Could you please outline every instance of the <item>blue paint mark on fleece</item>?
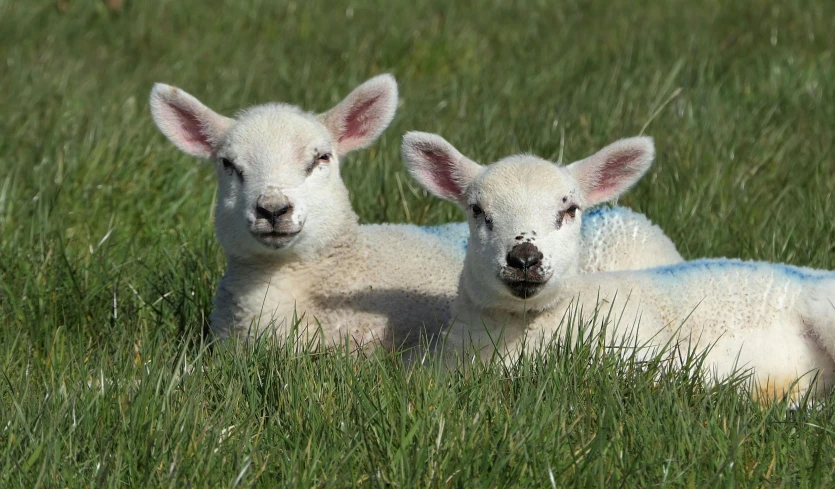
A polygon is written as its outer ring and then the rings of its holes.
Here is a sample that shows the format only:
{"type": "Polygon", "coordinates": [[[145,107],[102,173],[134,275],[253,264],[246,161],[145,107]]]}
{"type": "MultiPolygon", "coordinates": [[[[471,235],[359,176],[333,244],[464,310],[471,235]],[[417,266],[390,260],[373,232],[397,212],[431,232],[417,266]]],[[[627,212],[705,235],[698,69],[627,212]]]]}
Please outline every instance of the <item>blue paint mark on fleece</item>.
{"type": "Polygon", "coordinates": [[[462,251],[466,251],[469,235],[469,228],[466,222],[458,222],[435,226],[421,226],[420,229],[436,236],[446,241],[449,241],[458,246],[462,251]]]}
{"type": "Polygon", "coordinates": [[[732,271],[736,270],[751,271],[771,271],[797,281],[816,281],[826,278],[835,278],[835,273],[828,271],[811,269],[776,263],[748,261],[744,261],[737,259],[717,258],[719,259],[702,259],[655,268],[650,270],[654,273],[672,277],[694,273],[717,271],[732,271]]]}
{"type": "Polygon", "coordinates": [[[599,206],[585,211],[582,217],[581,232],[585,235],[598,227],[605,222],[608,217],[616,216],[619,214],[628,214],[634,212],[626,208],[619,206],[599,206]]]}
{"type": "Polygon", "coordinates": [[[583,217],[586,220],[593,220],[610,213],[613,211],[623,210],[624,208],[617,206],[607,207],[609,206],[599,206],[586,211],[583,217]]]}

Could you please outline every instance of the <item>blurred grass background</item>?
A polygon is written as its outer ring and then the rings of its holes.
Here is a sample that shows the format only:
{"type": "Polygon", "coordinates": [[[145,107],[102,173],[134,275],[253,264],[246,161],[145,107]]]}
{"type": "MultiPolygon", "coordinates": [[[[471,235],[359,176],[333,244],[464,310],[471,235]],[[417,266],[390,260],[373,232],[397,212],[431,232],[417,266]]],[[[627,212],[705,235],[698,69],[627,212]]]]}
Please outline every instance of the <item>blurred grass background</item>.
{"type": "Polygon", "coordinates": [[[610,358],[591,369],[580,354],[552,357],[549,370],[533,359],[513,372],[487,367],[479,376],[452,378],[425,372],[401,375],[394,359],[359,360],[339,355],[311,356],[257,348],[242,356],[204,349],[201,337],[224,259],[213,237],[214,174],[210,166],[181,154],[160,135],[150,119],[147,100],[153,81],[175,84],[227,116],[252,104],[281,101],[324,112],[365,79],[385,71],[397,76],[402,100],[396,119],[377,144],[348,158],[342,169],[361,221],[431,224],[464,219],[456,208],[427,196],[407,175],[399,157],[400,136],[407,130],[437,132],[483,164],[519,151],[567,162],[580,159],[613,140],[643,132],[655,138],[658,154],[652,171],[620,202],[645,213],[665,230],[686,257],[729,256],[835,269],[835,160],[833,156],[835,3],[823,0],[565,1],[342,1],[317,2],[128,0],[114,12],[98,1],[69,2],[0,0],[0,333],[1,485],[8,487],[366,485],[543,486],[564,486],[826,486],[835,456],[830,403],[793,414],[736,396],[733,384],[710,390],[685,375],[658,385],[651,376],[610,358]]]}

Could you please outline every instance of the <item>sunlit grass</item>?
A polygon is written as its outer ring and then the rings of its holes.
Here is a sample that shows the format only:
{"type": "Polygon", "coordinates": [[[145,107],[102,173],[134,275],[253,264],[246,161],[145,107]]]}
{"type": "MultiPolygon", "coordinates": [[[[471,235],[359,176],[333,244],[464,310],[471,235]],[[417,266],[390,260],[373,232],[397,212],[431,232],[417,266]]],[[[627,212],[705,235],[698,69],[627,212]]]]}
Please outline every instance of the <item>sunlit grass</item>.
{"type": "Polygon", "coordinates": [[[225,115],[255,103],[285,101],[323,112],[360,82],[383,71],[397,76],[402,99],[397,118],[376,145],[349,158],[342,169],[361,221],[431,224],[463,219],[456,207],[429,197],[408,176],[399,158],[400,137],[407,129],[439,132],[470,157],[485,163],[522,150],[565,162],[581,158],[616,139],[643,132],[655,138],[658,158],[650,174],[620,202],[645,213],[666,231],[687,257],[732,256],[835,269],[835,157],[833,150],[835,75],[831,34],[835,26],[835,4],[824,1],[648,1],[488,2],[400,1],[380,7],[377,2],[128,1],[124,10],[112,14],[99,2],[75,2],[63,13],[51,2],[0,2],[0,354],[0,487],[431,486],[826,487],[832,484],[835,441],[831,401],[789,411],[785,403],[758,405],[731,384],[709,387],[694,373],[602,354],[595,344],[549,350],[514,367],[478,366],[466,373],[444,374],[430,367],[404,372],[396,355],[359,358],[341,352],[303,353],[294,348],[210,347],[203,335],[224,261],[213,235],[214,174],[210,167],[177,152],[151,123],[146,100],[155,80],[178,85],[225,115]]]}

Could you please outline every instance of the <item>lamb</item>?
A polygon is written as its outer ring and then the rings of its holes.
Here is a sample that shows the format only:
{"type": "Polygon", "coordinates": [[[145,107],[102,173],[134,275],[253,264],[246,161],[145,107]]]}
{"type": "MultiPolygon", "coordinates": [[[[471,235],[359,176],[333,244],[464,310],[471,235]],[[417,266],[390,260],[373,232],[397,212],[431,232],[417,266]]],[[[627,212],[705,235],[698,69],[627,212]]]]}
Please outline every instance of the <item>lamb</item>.
{"type": "Polygon", "coordinates": [[[589,158],[563,167],[529,155],[511,156],[484,168],[459,154],[449,143],[434,135],[411,134],[406,153],[411,172],[430,192],[459,204],[469,215],[470,236],[454,310],[456,319],[449,329],[444,352],[446,356],[477,352],[488,360],[498,347],[507,362],[516,359],[523,349],[566,337],[565,318],[578,312],[584,317],[572,327],[590,318],[593,311],[614,312],[616,327],[608,324],[604,338],[609,342],[628,339],[650,352],[679,341],[704,354],[717,379],[739,370],[750,370],[757,396],[821,394],[835,384],[835,272],[727,259],[707,259],[641,270],[578,274],[586,208],[616,197],[643,175],[650,163],[654,148],[649,138],[633,138],[617,141],[589,158]]]}
{"type": "Polygon", "coordinates": [[[428,230],[409,225],[359,225],[339,172],[340,157],[372,143],[392,121],[397,105],[397,84],[391,75],[381,75],[364,82],[327,113],[316,115],[287,104],[268,104],[247,109],[233,119],[219,115],[182,90],[162,84],[153,86],[150,109],[157,126],[176,146],[187,154],[214,161],[219,185],[216,212],[216,236],[227,256],[227,268],[219,285],[211,319],[212,333],[221,338],[236,336],[249,340],[263,334],[276,338],[287,338],[294,331],[305,344],[340,343],[347,338],[358,346],[372,345],[399,346],[409,341],[409,334],[423,325],[431,329],[448,316],[464,254],[456,228],[428,230]]]}
{"type": "MultiPolygon", "coordinates": [[[[233,120],[216,113],[179,88],[158,84],[151,92],[152,117],[163,134],[185,153],[215,162],[219,188],[216,211],[216,235],[227,257],[227,269],[218,287],[210,328],[219,338],[238,337],[248,340],[263,335],[282,340],[295,333],[307,345],[353,342],[357,347],[411,348],[423,331],[431,337],[448,320],[463,262],[466,224],[455,224],[426,229],[411,225],[360,225],[349,203],[348,192],[339,174],[340,159],[348,153],[371,144],[392,121],[397,103],[397,86],[391,75],[382,75],[365,82],[329,111],[318,116],[286,104],[266,104],[245,110],[233,120]]],[[[670,240],[641,216],[614,211],[612,216],[635,228],[634,241],[656,242],[667,251],[665,260],[681,260],[670,240]]],[[[631,261],[607,250],[596,254],[615,258],[592,261],[596,266],[632,265],[631,261]]],[[[603,246],[629,246],[620,242],[590,233],[603,246]]]]}

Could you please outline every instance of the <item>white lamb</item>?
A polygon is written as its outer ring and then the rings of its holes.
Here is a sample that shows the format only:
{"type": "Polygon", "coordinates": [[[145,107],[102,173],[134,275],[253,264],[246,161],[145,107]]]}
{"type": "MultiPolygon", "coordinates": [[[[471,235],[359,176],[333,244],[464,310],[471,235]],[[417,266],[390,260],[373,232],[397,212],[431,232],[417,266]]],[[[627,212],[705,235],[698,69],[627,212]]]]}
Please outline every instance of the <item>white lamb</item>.
{"type": "Polygon", "coordinates": [[[563,335],[564,318],[580,310],[588,321],[595,308],[614,312],[621,329],[609,328],[606,332],[607,341],[622,340],[624,333],[637,344],[652,348],[681,341],[700,351],[712,345],[705,358],[719,378],[740,369],[752,369],[758,394],[771,396],[788,393],[798,397],[810,389],[817,395],[835,383],[835,273],[783,265],[723,259],[695,261],[646,270],[577,274],[583,250],[581,226],[586,208],[619,195],[646,171],[653,153],[651,140],[644,138],[623,139],[586,159],[563,167],[532,156],[511,156],[485,168],[465,158],[441,138],[432,135],[410,134],[406,154],[412,174],[436,195],[456,202],[469,213],[470,236],[455,309],[456,318],[446,340],[447,349],[461,353],[480,348],[482,357],[488,359],[498,344],[509,361],[517,357],[522,347],[536,347],[563,335]],[[811,385],[816,371],[819,375],[817,384],[811,385]]]}
{"type": "MultiPolygon", "coordinates": [[[[158,83],[151,93],[151,112],[161,131],[184,153],[215,161],[219,187],[216,214],[216,234],[227,256],[227,270],[219,285],[211,322],[213,332],[222,338],[234,335],[249,338],[262,332],[283,339],[296,328],[304,340],[318,339],[329,345],[349,338],[358,345],[411,346],[423,327],[430,335],[447,322],[463,261],[467,230],[465,223],[429,228],[405,225],[359,225],[339,173],[339,158],[374,141],[393,119],[397,101],[397,86],[392,76],[382,75],[365,82],[329,111],[318,116],[286,104],[268,104],[245,110],[234,119],[219,115],[182,90],[158,83]]],[[[642,216],[616,211],[613,218],[633,225],[635,233],[630,242],[646,241],[662,251],[657,260],[680,260],[671,242],[642,216]]],[[[601,249],[592,262],[615,269],[634,264],[631,258],[601,249]]],[[[600,246],[629,246],[616,239],[609,239],[599,236],[600,246]]]]}
{"type": "Polygon", "coordinates": [[[461,229],[448,228],[431,232],[409,225],[359,225],[349,203],[349,194],[339,174],[339,157],[374,142],[393,118],[397,102],[397,86],[392,76],[383,74],[362,84],[331,110],[318,116],[286,104],[266,104],[243,111],[234,119],[220,116],[180,89],[157,83],[151,94],[152,115],[159,128],[182,152],[215,161],[219,186],[215,220],[217,237],[227,256],[227,268],[216,295],[210,327],[221,338],[236,335],[249,339],[263,332],[284,339],[294,329],[306,341],[314,338],[320,327],[326,343],[336,343],[347,337],[361,346],[381,342],[387,346],[404,344],[410,331],[442,323],[448,314],[463,256],[461,229]]]}

